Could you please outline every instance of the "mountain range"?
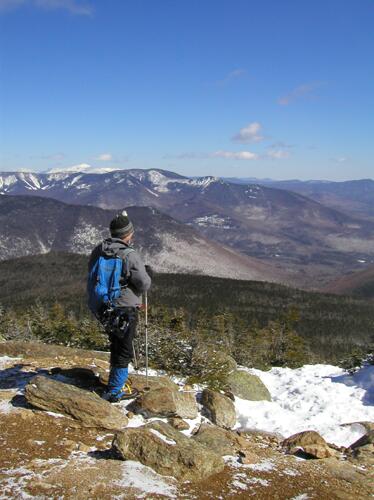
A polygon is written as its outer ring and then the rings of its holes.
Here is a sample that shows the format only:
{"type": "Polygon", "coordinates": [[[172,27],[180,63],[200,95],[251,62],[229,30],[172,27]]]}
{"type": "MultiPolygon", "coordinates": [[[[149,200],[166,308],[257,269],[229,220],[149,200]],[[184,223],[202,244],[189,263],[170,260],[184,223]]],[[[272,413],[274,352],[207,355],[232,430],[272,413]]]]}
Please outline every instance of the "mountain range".
{"type": "MultiPolygon", "coordinates": [[[[94,246],[104,238],[109,236],[108,226],[116,211],[89,206],[71,205],[53,199],[34,196],[14,196],[2,195],[0,199],[0,260],[10,259],[23,256],[47,253],[53,251],[61,251],[82,254],[89,254],[94,246]]],[[[193,274],[204,274],[232,278],[286,282],[286,278],[282,272],[256,259],[236,252],[208,239],[191,227],[175,220],[171,217],[149,207],[128,207],[128,213],[136,228],[135,245],[145,260],[160,272],[181,272],[193,274]]]]}
{"type": "Polygon", "coordinates": [[[188,178],[168,171],[153,169],[148,170],[130,169],[102,173],[68,172],[33,173],[11,172],[0,174],[0,193],[12,195],[34,195],[52,198],[71,204],[91,205],[107,209],[117,209],[126,206],[145,206],[152,207],[197,230],[208,239],[232,248],[236,252],[259,259],[289,276],[291,282],[304,287],[320,287],[348,271],[354,271],[374,261],[374,221],[364,220],[335,209],[298,193],[283,189],[255,184],[238,184],[215,177],[188,178]]]}
{"type": "Polygon", "coordinates": [[[374,220],[374,180],[370,179],[364,179],[336,182],[332,181],[316,180],[303,181],[297,180],[283,180],[279,181],[270,179],[251,179],[229,178],[231,182],[243,184],[248,184],[248,182],[257,183],[261,185],[292,191],[306,196],[327,206],[338,210],[348,214],[367,219],[374,220]]]}

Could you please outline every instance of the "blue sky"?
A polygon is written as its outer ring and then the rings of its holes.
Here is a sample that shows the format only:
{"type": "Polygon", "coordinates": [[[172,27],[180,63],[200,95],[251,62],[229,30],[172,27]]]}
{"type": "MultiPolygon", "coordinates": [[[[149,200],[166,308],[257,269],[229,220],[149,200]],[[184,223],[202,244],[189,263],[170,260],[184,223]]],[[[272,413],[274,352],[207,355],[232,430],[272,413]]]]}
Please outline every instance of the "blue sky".
{"type": "Polygon", "coordinates": [[[374,114],[374,2],[370,0],[187,0],[0,0],[0,41],[1,53],[0,122],[1,170],[26,169],[40,171],[86,163],[95,167],[142,168],[164,168],[188,175],[207,175],[340,180],[358,178],[374,178],[373,148],[374,114]]]}

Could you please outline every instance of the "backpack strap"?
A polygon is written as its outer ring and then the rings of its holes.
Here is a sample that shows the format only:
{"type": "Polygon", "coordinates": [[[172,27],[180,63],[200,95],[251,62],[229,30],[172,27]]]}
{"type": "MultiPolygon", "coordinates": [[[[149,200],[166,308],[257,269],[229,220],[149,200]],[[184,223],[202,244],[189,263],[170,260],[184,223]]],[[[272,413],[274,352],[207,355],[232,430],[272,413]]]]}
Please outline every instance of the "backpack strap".
{"type": "MultiPolygon", "coordinates": [[[[125,247],[119,251],[117,256],[121,258],[123,262],[122,273],[123,277],[127,280],[129,278],[130,274],[128,258],[129,254],[135,251],[133,248],[129,247],[125,247]]],[[[128,285],[125,284],[123,287],[128,285]]]]}

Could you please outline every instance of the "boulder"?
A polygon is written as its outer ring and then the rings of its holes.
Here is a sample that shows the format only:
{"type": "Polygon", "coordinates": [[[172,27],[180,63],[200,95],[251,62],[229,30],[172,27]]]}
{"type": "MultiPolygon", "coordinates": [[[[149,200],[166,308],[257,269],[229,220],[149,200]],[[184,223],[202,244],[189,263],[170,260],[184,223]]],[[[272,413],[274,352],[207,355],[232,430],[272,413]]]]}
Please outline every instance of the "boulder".
{"type": "Polygon", "coordinates": [[[326,458],[336,456],[336,451],[329,447],[328,443],[315,431],[304,431],[290,436],[281,443],[283,448],[285,448],[288,453],[292,454],[296,454],[301,451],[314,458],[326,458]]]}
{"type": "Polygon", "coordinates": [[[38,375],[32,379],[25,389],[25,395],[28,402],[37,408],[44,410],[60,413],[72,417],[80,422],[83,427],[93,427],[111,430],[119,430],[123,428],[127,425],[128,421],[127,417],[117,408],[112,405],[95,394],[76,387],[72,385],[57,381],[47,377],[38,375]]]}
{"type": "Polygon", "coordinates": [[[235,407],[232,401],[227,396],[209,389],[205,389],[202,394],[201,402],[205,409],[211,421],[219,427],[228,428],[232,428],[236,423],[236,416],[235,407]]]}
{"type": "Polygon", "coordinates": [[[138,461],[154,470],[161,475],[172,476],[180,480],[199,481],[213,474],[221,472],[225,466],[221,457],[201,444],[185,436],[168,424],[160,421],[155,421],[145,426],[134,428],[128,428],[116,434],[113,443],[113,447],[120,455],[122,459],[138,461]]]}
{"type": "Polygon", "coordinates": [[[251,374],[243,370],[236,370],[228,374],[227,379],[227,386],[234,395],[240,398],[252,401],[263,401],[261,400],[271,401],[271,397],[270,393],[259,377],[251,374]]]}
{"type": "Polygon", "coordinates": [[[221,456],[237,454],[240,450],[247,445],[246,440],[240,436],[235,432],[224,429],[214,425],[206,424],[202,424],[196,434],[191,438],[194,440],[212,450],[221,456]]]}
{"type": "Polygon", "coordinates": [[[180,431],[187,430],[189,430],[190,427],[188,423],[180,417],[173,417],[168,419],[168,423],[174,428],[180,431]]]}
{"type": "Polygon", "coordinates": [[[171,390],[166,387],[162,387],[144,393],[136,402],[136,412],[143,414],[146,418],[155,417],[176,417],[192,419],[196,418],[198,415],[198,409],[195,397],[193,393],[171,390]]]}

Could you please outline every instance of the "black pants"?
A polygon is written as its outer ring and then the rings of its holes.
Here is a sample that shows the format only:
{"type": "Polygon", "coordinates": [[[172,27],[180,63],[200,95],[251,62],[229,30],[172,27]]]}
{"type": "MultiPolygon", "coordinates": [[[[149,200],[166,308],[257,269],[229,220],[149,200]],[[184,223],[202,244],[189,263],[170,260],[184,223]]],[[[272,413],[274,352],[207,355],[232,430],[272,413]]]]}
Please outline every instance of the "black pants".
{"type": "Polygon", "coordinates": [[[115,318],[117,314],[121,316],[121,323],[124,321],[128,322],[128,326],[124,329],[116,328],[112,328],[112,330],[109,334],[110,344],[110,353],[111,351],[110,361],[111,367],[126,368],[133,358],[133,341],[136,334],[136,330],[138,321],[138,309],[131,307],[124,307],[122,308],[116,308],[113,317],[115,318]]]}

